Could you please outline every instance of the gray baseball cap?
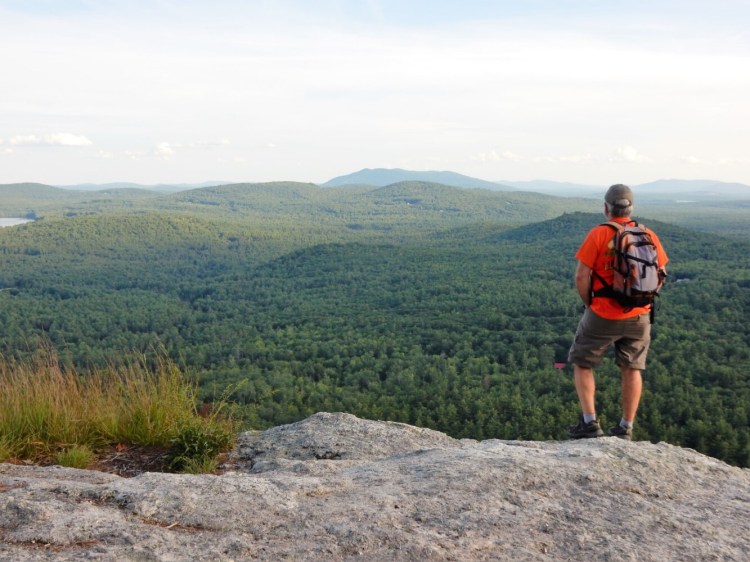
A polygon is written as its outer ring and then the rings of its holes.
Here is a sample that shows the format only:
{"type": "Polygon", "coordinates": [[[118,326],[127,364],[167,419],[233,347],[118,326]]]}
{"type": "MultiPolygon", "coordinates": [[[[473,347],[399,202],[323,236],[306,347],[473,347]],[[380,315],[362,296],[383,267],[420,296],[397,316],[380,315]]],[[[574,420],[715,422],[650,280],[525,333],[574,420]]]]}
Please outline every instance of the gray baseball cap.
{"type": "Polygon", "coordinates": [[[631,188],[623,184],[617,184],[611,186],[608,190],[605,196],[605,201],[612,206],[616,207],[625,208],[633,205],[633,194],[631,188]]]}

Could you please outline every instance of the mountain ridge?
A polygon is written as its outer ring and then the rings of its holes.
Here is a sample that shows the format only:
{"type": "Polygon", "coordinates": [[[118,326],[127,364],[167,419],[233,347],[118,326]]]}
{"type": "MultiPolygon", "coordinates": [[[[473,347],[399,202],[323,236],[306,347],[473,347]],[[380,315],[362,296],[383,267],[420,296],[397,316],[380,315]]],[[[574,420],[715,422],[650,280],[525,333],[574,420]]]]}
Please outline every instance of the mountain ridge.
{"type": "MultiPolygon", "coordinates": [[[[366,168],[359,171],[334,178],[320,185],[327,188],[348,185],[368,185],[382,187],[403,181],[439,183],[456,187],[488,189],[495,191],[524,191],[564,197],[602,198],[607,186],[539,179],[535,180],[513,181],[508,180],[490,181],[448,171],[415,171],[396,168],[366,168]]],[[[651,182],[636,184],[631,184],[639,200],[648,201],[659,201],[665,199],[671,199],[675,196],[694,197],[701,201],[713,201],[717,198],[724,200],[741,199],[750,199],[750,186],[737,182],[727,182],[712,180],[659,179],[651,182]]]]}
{"type": "Polygon", "coordinates": [[[78,191],[100,191],[116,189],[139,189],[164,193],[168,193],[205,187],[213,187],[219,185],[227,185],[237,182],[221,181],[205,181],[207,182],[189,183],[179,183],[171,184],[167,183],[149,184],[142,184],[131,182],[111,182],[99,184],[97,183],[88,183],[65,185],[55,185],[62,189],[78,191]]]}
{"type": "Polygon", "coordinates": [[[456,187],[471,188],[479,188],[497,190],[514,191],[511,187],[450,171],[414,171],[397,168],[393,169],[381,168],[366,168],[360,171],[336,177],[320,185],[326,188],[348,185],[371,185],[381,187],[401,182],[411,181],[437,183],[456,187]]]}
{"type": "MultiPolygon", "coordinates": [[[[418,171],[395,168],[365,168],[359,171],[335,177],[317,185],[323,188],[365,186],[382,187],[402,182],[426,182],[471,189],[485,189],[495,191],[522,191],[566,197],[600,198],[608,186],[540,179],[517,181],[504,180],[490,181],[450,171],[418,171]]],[[[745,200],[750,199],[750,186],[739,182],[729,182],[707,179],[660,179],[649,182],[632,185],[639,200],[656,201],[677,197],[697,197],[699,201],[730,200],[734,199],[745,200]]],[[[230,185],[249,185],[295,183],[306,183],[280,181],[271,182],[233,182],[211,181],[194,183],[158,184],[151,185],[126,182],[118,182],[99,184],[91,183],[55,186],[48,185],[65,191],[86,192],[101,192],[128,189],[136,189],[163,194],[172,194],[192,190],[230,185]]],[[[0,184],[0,194],[3,188],[26,186],[42,186],[47,184],[29,182],[25,183],[0,184]]]]}

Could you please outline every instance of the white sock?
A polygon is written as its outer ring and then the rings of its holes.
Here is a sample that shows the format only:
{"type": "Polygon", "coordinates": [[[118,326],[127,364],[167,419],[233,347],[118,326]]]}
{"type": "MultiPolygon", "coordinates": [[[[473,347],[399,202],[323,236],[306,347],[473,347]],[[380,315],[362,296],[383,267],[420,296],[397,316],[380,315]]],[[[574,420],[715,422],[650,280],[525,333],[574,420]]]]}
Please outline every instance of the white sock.
{"type": "Polygon", "coordinates": [[[588,414],[584,413],[583,416],[584,423],[589,423],[596,420],[596,414],[588,414]]]}
{"type": "Polygon", "coordinates": [[[629,421],[624,419],[622,417],[619,425],[623,428],[626,429],[632,429],[633,427],[633,420],[629,421]]]}

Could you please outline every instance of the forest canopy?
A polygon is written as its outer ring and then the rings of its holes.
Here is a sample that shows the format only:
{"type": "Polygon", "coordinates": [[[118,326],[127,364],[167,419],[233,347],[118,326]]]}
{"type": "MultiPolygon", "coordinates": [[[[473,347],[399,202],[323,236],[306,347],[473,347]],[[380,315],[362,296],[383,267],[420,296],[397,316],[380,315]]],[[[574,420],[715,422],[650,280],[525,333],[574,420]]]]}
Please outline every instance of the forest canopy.
{"type": "MultiPolygon", "coordinates": [[[[581,311],[572,281],[575,251],[586,231],[602,220],[597,202],[514,192],[499,193],[410,182],[382,188],[321,189],[307,184],[265,184],[212,187],[165,196],[141,193],[72,197],[31,186],[0,202],[1,214],[33,210],[42,220],[0,230],[0,354],[21,359],[51,345],[63,364],[80,371],[116,364],[132,353],[156,357],[163,351],[199,379],[205,402],[242,380],[233,396],[247,426],[259,429],[298,420],[318,411],[345,411],[367,418],[399,421],[444,431],[455,437],[517,439],[561,439],[578,412],[566,354],[581,311]],[[29,192],[36,193],[34,208],[29,207],[29,192]]],[[[670,277],[660,298],[635,438],[684,445],[740,466],[750,466],[750,327],[750,240],[733,221],[729,238],[704,232],[722,230],[708,215],[693,223],[641,218],[659,234],[671,258],[670,277]]],[[[598,408],[607,422],[619,420],[619,373],[610,357],[598,371],[598,408]]]]}

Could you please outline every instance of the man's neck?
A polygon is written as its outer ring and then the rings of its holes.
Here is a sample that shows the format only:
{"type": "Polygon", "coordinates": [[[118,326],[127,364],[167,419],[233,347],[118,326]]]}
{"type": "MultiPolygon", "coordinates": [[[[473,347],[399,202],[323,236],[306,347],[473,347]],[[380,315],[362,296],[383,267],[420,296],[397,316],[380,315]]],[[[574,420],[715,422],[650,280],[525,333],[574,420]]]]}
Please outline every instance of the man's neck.
{"type": "Polygon", "coordinates": [[[633,219],[629,216],[625,217],[619,217],[607,216],[607,220],[610,221],[620,223],[625,223],[633,221],[631,220],[633,219]]]}

